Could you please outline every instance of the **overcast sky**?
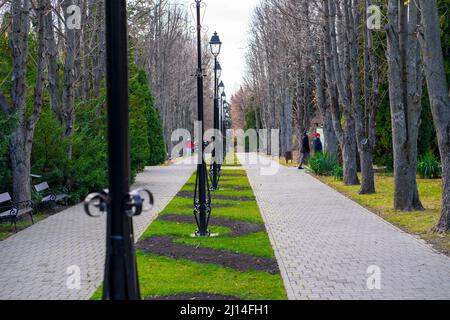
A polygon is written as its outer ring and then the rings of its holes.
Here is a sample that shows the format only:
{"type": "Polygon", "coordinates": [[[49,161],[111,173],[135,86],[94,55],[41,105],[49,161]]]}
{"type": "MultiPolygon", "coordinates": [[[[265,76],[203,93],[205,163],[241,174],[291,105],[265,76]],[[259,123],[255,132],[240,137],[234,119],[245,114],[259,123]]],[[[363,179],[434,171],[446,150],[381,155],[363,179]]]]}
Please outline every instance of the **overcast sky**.
{"type": "MultiPolygon", "coordinates": [[[[205,16],[203,24],[209,28],[209,37],[216,30],[223,44],[221,53],[219,59],[223,70],[222,75],[222,80],[224,81],[228,98],[238,90],[242,82],[242,77],[245,70],[245,54],[247,47],[248,31],[252,12],[259,0],[203,0],[207,5],[205,16]]],[[[193,3],[193,0],[184,0],[185,3],[193,3]]]]}

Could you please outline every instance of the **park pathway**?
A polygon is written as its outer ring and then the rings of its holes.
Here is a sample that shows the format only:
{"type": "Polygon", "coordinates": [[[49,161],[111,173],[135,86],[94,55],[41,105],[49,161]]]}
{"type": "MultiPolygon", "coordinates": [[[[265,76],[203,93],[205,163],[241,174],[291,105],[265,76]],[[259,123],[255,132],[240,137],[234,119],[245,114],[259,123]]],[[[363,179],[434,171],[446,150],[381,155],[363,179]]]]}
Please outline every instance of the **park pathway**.
{"type": "MultiPolygon", "coordinates": [[[[450,299],[450,258],[435,251],[422,241],[400,230],[309,175],[294,168],[281,167],[276,175],[268,176],[261,175],[260,168],[266,166],[268,158],[249,154],[250,164],[245,165],[267,227],[290,299],[450,299]],[[368,290],[367,281],[370,275],[367,271],[370,266],[379,267],[381,289],[368,290]]],[[[241,164],[245,161],[245,154],[238,154],[241,164]]]]}
{"type": "MultiPolygon", "coordinates": [[[[63,300],[78,300],[89,299],[101,283],[103,279],[103,274],[105,250],[105,238],[106,218],[90,218],[84,213],[83,206],[80,204],[48,218],[17,234],[0,243],[0,300],[36,300],[40,299],[63,300]],[[72,266],[79,266],[81,273],[81,289],[69,289],[66,284],[69,276],[66,269],[72,266]]],[[[140,236],[157,215],[170,201],[182,187],[194,171],[194,166],[186,162],[166,167],[150,167],[138,176],[134,187],[145,187],[152,191],[156,200],[153,208],[134,219],[136,236],[140,236]]]]}

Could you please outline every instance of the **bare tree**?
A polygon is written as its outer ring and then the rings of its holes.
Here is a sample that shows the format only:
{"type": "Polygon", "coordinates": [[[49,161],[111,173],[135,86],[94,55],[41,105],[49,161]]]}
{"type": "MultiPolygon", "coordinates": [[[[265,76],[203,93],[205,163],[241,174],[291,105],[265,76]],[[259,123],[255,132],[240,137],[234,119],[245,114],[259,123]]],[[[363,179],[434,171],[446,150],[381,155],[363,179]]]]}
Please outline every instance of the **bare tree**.
{"type": "Polygon", "coordinates": [[[416,3],[412,1],[401,3],[397,0],[388,0],[388,17],[389,21],[386,27],[388,43],[387,56],[389,68],[389,89],[392,123],[392,127],[394,158],[394,174],[395,180],[394,209],[403,211],[424,210],[419,197],[416,178],[417,144],[420,123],[422,87],[422,76],[419,47],[417,36],[418,14],[416,3]]]}
{"type": "MultiPolygon", "coordinates": [[[[193,124],[196,117],[196,94],[194,77],[196,61],[196,47],[191,29],[192,21],[189,15],[189,11],[184,5],[174,4],[167,0],[143,1],[134,2],[130,9],[130,32],[133,36],[133,46],[137,61],[147,71],[155,97],[156,106],[162,116],[166,144],[169,150],[172,146],[171,135],[175,129],[185,128],[193,132],[193,124]]],[[[211,99],[205,99],[205,112],[206,126],[212,126],[212,75],[210,67],[205,67],[206,76],[205,81],[205,96],[211,99]]],[[[207,45],[207,36],[204,40],[204,64],[209,66],[212,62],[207,45]]]]}
{"type": "Polygon", "coordinates": [[[26,201],[31,199],[30,180],[31,154],[33,142],[34,131],[41,114],[43,90],[45,85],[44,70],[46,64],[45,31],[45,14],[49,11],[45,1],[40,0],[35,4],[28,0],[17,1],[11,6],[12,28],[10,35],[13,67],[11,99],[11,103],[8,103],[7,99],[0,90],[0,104],[5,114],[16,118],[16,124],[11,136],[10,149],[11,164],[13,179],[13,196],[16,201],[26,201]],[[26,81],[27,75],[27,68],[29,63],[29,54],[28,45],[30,30],[31,16],[35,12],[38,38],[38,44],[36,62],[37,75],[34,90],[31,109],[27,108],[27,93],[28,89],[26,81]]]}
{"type": "Polygon", "coordinates": [[[447,81],[444,66],[440,33],[439,18],[436,0],[419,0],[421,12],[422,31],[420,36],[421,42],[422,54],[430,101],[437,134],[441,157],[443,178],[443,187],[442,214],[436,229],[440,231],[450,231],[450,100],[447,81]]]}

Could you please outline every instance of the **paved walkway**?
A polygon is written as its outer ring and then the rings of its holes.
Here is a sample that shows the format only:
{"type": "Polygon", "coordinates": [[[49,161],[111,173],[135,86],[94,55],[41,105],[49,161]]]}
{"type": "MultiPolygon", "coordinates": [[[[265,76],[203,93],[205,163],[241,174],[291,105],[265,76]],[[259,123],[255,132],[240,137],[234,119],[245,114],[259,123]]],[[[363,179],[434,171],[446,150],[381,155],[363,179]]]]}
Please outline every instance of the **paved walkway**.
{"type": "MultiPolygon", "coordinates": [[[[450,299],[450,258],[436,252],[422,241],[402,231],[305,173],[301,172],[294,168],[281,167],[275,176],[263,176],[260,171],[261,165],[245,165],[268,229],[290,299],[450,299]],[[379,268],[381,289],[369,290],[366,281],[372,275],[367,273],[369,266],[377,266],[370,272],[379,268]]],[[[239,160],[244,164],[244,154],[239,154],[239,160]]],[[[251,160],[256,163],[257,155],[251,154],[251,160]]]]}
{"type": "MultiPolygon", "coordinates": [[[[37,299],[68,300],[89,299],[103,280],[103,274],[105,250],[105,240],[106,218],[89,218],[84,212],[82,205],[77,205],[40,222],[0,243],[0,300],[12,299],[17,300],[37,299]],[[69,266],[79,266],[81,273],[81,290],[68,290],[66,283],[69,276],[66,272],[69,266]]],[[[135,219],[135,233],[139,237],[155,217],[170,201],[181,188],[193,172],[194,165],[181,164],[168,167],[156,167],[148,168],[138,176],[134,187],[145,187],[153,192],[155,199],[155,205],[151,211],[146,212],[135,219]]]]}

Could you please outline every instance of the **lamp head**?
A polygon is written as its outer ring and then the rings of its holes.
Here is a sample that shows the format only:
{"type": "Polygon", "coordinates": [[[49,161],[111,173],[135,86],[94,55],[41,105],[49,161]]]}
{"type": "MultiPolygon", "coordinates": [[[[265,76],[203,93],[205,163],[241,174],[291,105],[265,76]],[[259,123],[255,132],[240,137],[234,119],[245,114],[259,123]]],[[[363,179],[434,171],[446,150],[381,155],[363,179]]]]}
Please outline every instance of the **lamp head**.
{"type": "Polygon", "coordinates": [[[214,57],[216,57],[220,54],[221,48],[222,43],[217,33],[218,32],[215,32],[211,39],[210,43],[211,53],[212,53],[214,57]]]}

